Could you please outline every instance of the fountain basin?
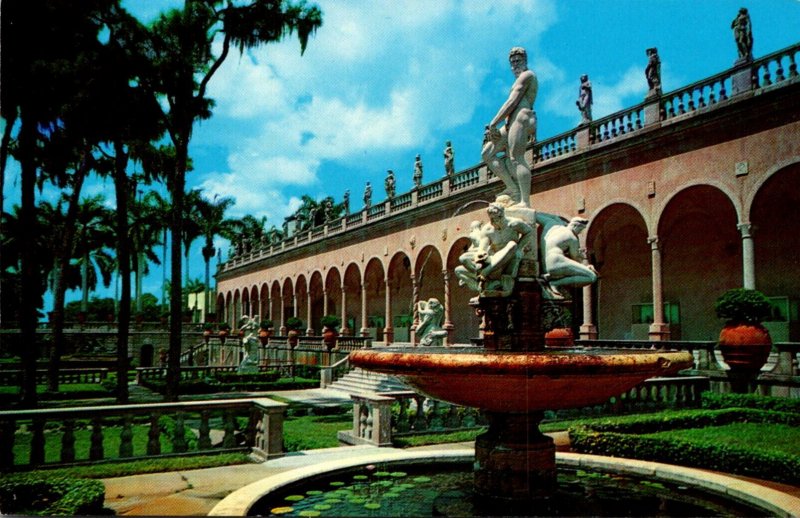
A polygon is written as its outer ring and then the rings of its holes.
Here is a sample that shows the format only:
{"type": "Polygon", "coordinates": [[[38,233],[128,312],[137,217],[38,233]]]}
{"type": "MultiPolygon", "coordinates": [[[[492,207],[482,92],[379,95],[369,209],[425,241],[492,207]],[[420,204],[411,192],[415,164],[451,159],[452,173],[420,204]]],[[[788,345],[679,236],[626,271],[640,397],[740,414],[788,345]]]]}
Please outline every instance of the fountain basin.
{"type": "Polygon", "coordinates": [[[432,347],[428,348],[391,347],[383,349],[362,349],[350,353],[350,362],[354,365],[369,370],[397,376],[410,386],[431,398],[497,413],[524,413],[534,411],[585,407],[606,402],[611,397],[618,396],[648,378],[670,375],[693,365],[692,353],[685,351],[560,349],[537,352],[494,352],[473,348],[460,348],[432,347]]]}

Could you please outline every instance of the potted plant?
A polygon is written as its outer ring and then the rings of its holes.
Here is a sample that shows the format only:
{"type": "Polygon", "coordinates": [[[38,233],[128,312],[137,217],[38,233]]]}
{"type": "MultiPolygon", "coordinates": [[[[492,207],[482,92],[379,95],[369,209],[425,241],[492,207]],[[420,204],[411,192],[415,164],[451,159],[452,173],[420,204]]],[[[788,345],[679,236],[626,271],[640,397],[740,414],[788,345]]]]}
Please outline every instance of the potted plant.
{"type": "Polygon", "coordinates": [[[300,330],[303,326],[303,321],[295,317],[291,317],[286,320],[287,334],[288,338],[288,342],[292,347],[296,346],[298,342],[298,338],[300,334],[300,330]]]}
{"type": "Polygon", "coordinates": [[[718,317],[727,320],[719,336],[718,346],[725,361],[729,366],[732,373],[755,376],[765,364],[771,349],[772,342],[768,331],[761,323],[772,315],[772,305],[767,297],[758,290],[739,288],[727,291],[715,301],[715,310],[718,317]]]}
{"type": "Polygon", "coordinates": [[[208,344],[211,335],[213,331],[214,327],[213,323],[209,322],[205,322],[203,325],[203,338],[205,343],[208,344]]]}
{"type": "Polygon", "coordinates": [[[570,347],[574,346],[574,335],[570,326],[572,319],[571,312],[566,307],[560,306],[555,306],[551,311],[546,311],[543,320],[543,328],[545,331],[545,345],[548,347],[570,347]]]}
{"type": "Polygon", "coordinates": [[[337,329],[341,322],[340,316],[332,315],[326,315],[321,318],[321,323],[323,326],[323,341],[329,350],[333,348],[336,344],[336,338],[338,335],[337,329]]]}
{"type": "Polygon", "coordinates": [[[273,326],[273,322],[268,319],[262,319],[259,324],[259,334],[258,332],[259,339],[262,345],[266,346],[270,337],[272,333],[273,326]]]}
{"type": "Polygon", "coordinates": [[[219,336],[222,343],[224,344],[225,340],[229,333],[231,328],[229,324],[227,322],[223,322],[219,324],[218,329],[218,336],[219,336]]]}

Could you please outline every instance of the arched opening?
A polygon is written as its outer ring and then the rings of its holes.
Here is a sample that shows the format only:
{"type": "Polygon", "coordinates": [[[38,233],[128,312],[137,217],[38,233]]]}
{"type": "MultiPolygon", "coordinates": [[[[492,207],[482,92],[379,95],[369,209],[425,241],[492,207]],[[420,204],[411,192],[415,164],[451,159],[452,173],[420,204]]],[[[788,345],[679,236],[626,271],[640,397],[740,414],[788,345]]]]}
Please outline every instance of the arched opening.
{"type": "Polygon", "coordinates": [[[455,241],[448,252],[447,263],[447,269],[449,277],[450,299],[450,317],[453,327],[451,338],[454,343],[461,344],[469,344],[471,338],[479,338],[481,319],[475,313],[469,305],[469,299],[477,294],[460,285],[454,273],[455,268],[460,265],[459,258],[471,245],[470,238],[462,237],[455,241]]]}
{"type": "Polygon", "coordinates": [[[261,285],[259,300],[260,302],[259,313],[259,317],[260,321],[267,320],[271,320],[270,307],[270,294],[268,285],[269,284],[265,283],[261,285]]]}
{"type": "Polygon", "coordinates": [[[357,264],[350,264],[345,271],[344,282],[344,291],[343,291],[346,320],[342,325],[347,328],[345,331],[354,336],[359,335],[361,328],[366,326],[361,320],[361,275],[357,264]]]}
{"type": "MultiPolygon", "coordinates": [[[[652,268],[646,223],[640,213],[630,205],[618,203],[608,206],[593,218],[586,239],[589,262],[598,270],[599,279],[592,288],[592,297],[598,333],[598,338],[648,340],[649,324],[653,322],[652,268]]],[[[572,325],[574,332],[583,320],[582,304],[573,304],[570,308],[572,315],[572,325]]],[[[572,289],[573,301],[582,300],[582,289],[572,289]]]]}
{"type": "Polygon", "coordinates": [[[309,294],[311,298],[311,302],[308,328],[314,330],[314,334],[320,334],[322,329],[321,318],[324,313],[325,305],[323,293],[322,275],[319,271],[315,271],[312,275],[309,284],[309,294]]]}
{"type": "Polygon", "coordinates": [[[366,333],[376,341],[384,341],[384,336],[383,330],[386,326],[385,315],[385,292],[384,269],[382,264],[377,258],[373,258],[368,263],[365,269],[364,290],[366,305],[366,333]]]}
{"type": "Polygon", "coordinates": [[[410,343],[410,329],[413,322],[413,291],[411,279],[411,261],[404,252],[397,252],[389,263],[387,271],[390,293],[391,325],[393,332],[392,343],[410,343]]]}
{"type": "Polygon", "coordinates": [[[659,246],[661,250],[664,303],[670,303],[673,320],[678,320],[680,335],[672,338],[687,340],[717,340],[721,325],[714,312],[714,302],[725,290],[742,286],[742,263],[741,240],[737,225],[737,217],[735,209],[729,198],[715,187],[701,185],[687,188],[676,195],[668,204],[661,216],[658,227],[659,246]]]}
{"type": "Polygon", "coordinates": [[[281,295],[282,299],[281,320],[282,325],[285,325],[288,318],[295,316],[295,309],[296,311],[295,303],[294,288],[291,278],[284,279],[281,295]]]}
{"type": "Polygon", "coordinates": [[[755,272],[756,287],[771,299],[776,309],[774,321],[764,323],[770,331],[773,342],[800,341],[800,317],[798,307],[800,303],[800,259],[800,233],[792,229],[794,222],[800,221],[800,164],[793,164],[772,175],[759,190],[753,202],[750,219],[753,226],[751,233],[754,242],[755,272]]]}
{"type": "Polygon", "coordinates": [[[325,281],[325,296],[327,300],[327,310],[326,314],[330,315],[334,315],[343,320],[340,326],[340,332],[342,332],[346,326],[345,317],[343,314],[341,301],[342,297],[342,280],[338,268],[332,268],[328,270],[325,281]]]}
{"type": "Polygon", "coordinates": [[[309,318],[309,296],[307,280],[304,275],[299,275],[295,284],[295,304],[296,316],[303,322],[303,326],[301,332],[308,334],[313,333],[313,329],[310,329],[311,324],[309,318]]]}

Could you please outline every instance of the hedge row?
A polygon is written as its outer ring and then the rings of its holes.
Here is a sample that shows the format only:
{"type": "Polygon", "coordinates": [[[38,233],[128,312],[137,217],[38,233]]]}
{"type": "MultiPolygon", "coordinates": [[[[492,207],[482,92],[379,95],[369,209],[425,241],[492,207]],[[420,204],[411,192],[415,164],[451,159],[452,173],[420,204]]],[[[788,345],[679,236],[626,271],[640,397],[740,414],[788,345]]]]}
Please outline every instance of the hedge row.
{"type": "Polygon", "coordinates": [[[738,408],[755,408],[763,410],[792,413],[800,414],[800,399],[764,396],[753,394],[716,393],[708,391],[701,394],[702,408],[709,409],[716,409],[737,407],[738,408]]]}
{"type": "Polygon", "coordinates": [[[767,452],[753,451],[738,447],[712,443],[698,443],[675,439],[656,438],[608,432],[601,433],[584,427],[569,430],[572,450],[577,452],[640,459],[701,468],[772,480],[795,485],[800,483],[800,458],[767,452]]]}
{"type": "Polygon", "coordinates": [[[50,516],[55,515],[94,515],[103,514],[103,506],[105,489],[102,481],[81,479],[64,476],[57,476],[42,474],[21,473],[21,474],[4,475],[0,481],[0,513],[5,514],[50,516]]]}
{"type": "MultiPolygon", "coordinates": [[[[311,379],[295,378],[293,379],[280,379],[276,381],[268,382],[249,382],[219,383],[209,380],[186,380],[180,382],[179,393],[184,395],[191,394],[204,394],[220,392],[254,391],[298,390],[319,387],[319,379],[311,379]]],[[[147,380],[141,382],[141,385],[160,393],[166,392],[166,381],[157,381],[147,380]]]]}

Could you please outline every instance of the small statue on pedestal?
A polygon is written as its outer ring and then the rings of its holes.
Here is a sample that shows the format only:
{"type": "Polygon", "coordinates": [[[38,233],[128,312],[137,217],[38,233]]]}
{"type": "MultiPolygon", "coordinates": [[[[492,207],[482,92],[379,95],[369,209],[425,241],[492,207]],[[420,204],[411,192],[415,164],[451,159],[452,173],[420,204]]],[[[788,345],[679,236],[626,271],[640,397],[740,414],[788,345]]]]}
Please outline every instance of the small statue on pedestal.
{"type": "Polygon", "coordinates": [[[648,57],[648,64],[646,68],[645,73],[649,89],[647,97],[659,96],[662,92],[661,85],[661,65],[660,58],[657,51],[657,48],[653,47],[646,50],[646,53],[648,57]]]}
{"type": "Polygon", "coordinates": [[[588,75],[585,74],[580,77],[581,83],[579,89],[579,96],[576,102],[576,104],[582,116],[581,125],[589,124],[592,120],[592,115],[591,108],[593,103],[592,86],[588,78],[588,75]]]}
{"type": "Polygon", "coordinates": [[[396,187],[394,174],[392,170],[388,170],[386,178],[384,183],[386,192],[387,198],[392,199],[395,195],[395,189],[396,187]]]}
{"type": "Polygon", "coordinates": [[[454,165],[454,152],[451,144],[451,140],[446,142],[446,147],[444,151],[444,160],[445,172],[446,176],[451,177],[455,174],[454,165]]]}
{"type": "Polygon", "coordinates": [[[414,184],[417,188],[421,186],[422,182],[423,174],[423,168],[421,158],[419,154],[415,158],[414,170],[412,179],[414,184]]]}

